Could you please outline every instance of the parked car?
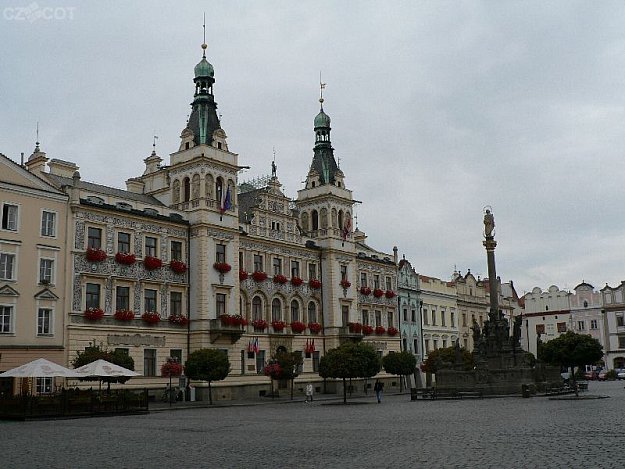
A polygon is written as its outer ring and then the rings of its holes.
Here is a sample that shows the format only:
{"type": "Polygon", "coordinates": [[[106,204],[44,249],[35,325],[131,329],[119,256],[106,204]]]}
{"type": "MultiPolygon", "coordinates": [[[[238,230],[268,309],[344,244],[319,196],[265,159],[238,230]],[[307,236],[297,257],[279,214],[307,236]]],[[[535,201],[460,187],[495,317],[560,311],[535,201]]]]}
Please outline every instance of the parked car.
{"type": "Polygon", "coordinates": [[[594,380],[598,379],[598,375],[597,371],[593,371],[588,371],[584,373],[584,378],[587,380],[594,380]]]}
{"type": "Polygon", "coordinates": [[[599,381],[604,381],[608,378],[607,377],[608,370],[607,370],[603,369],[605,370],[601,370],[598,375],[597,378],[599,381]]]}
{"type": "Polygon", "coordinates": [[[622,380],[620,379],[625,379],[625,370],[621,369],[618,373],[617,371],[617,379],[622,380]]]}

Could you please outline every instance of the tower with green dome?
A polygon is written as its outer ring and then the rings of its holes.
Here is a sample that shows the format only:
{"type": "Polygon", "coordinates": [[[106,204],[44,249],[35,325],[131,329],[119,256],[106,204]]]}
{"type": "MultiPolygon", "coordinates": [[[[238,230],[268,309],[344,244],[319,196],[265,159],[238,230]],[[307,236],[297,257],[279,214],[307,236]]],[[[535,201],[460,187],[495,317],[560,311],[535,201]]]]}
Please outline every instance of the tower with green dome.
{"type": "Polygon", "coordinates": [[[192,110],[187,127],[193,134],[193,143],[196,145],[211,145],[213,141],[215,131],[221,128],[217,112],[217,104],[214,99],[213,91],[214,77],[214,67],[206,60],[206,50],[207,46],[205,42],[202,45],[203,53],[202,60],[194,67],[194,78],[195,88],[194,99],[192,103],[192,110]]]}

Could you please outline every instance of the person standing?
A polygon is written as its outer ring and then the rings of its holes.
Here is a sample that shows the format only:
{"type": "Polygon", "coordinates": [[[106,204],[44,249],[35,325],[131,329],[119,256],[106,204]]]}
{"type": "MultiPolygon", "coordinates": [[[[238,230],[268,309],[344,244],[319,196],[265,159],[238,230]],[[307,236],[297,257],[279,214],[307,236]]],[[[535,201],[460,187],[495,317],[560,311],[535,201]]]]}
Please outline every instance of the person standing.
{"type": "Polygon", "coordinates": [[[312,383],[308,383],[305,390],[306,397],[306,401],[304,402],[308,402],[312,403],[313,401],[313,397],[314,389],[312,383]]]}
{"type": "Polygon", "coordinates": [[[376,380],[376,382],[374,386],[374,390],[376,394],[377,402],[381,403],[382,396],[383,392],[384,384],[378,380],[376,380]]]}

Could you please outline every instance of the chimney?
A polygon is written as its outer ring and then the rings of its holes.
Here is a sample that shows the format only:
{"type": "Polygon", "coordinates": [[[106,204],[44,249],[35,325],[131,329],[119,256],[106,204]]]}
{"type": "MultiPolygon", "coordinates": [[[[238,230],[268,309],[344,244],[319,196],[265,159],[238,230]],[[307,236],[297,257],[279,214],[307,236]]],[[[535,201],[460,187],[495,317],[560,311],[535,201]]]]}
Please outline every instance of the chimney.
{"type": "Polygon", "coordinates": [[[134,193],[139,194],[143,194],[144,192],[144,182],[139,178],[131,178],[126,181],[126,186],[128,191],[134,193]]]}
{"type": "Polygon", "coordinates": [[[57,159],[53,159],[48,163],[50,174],[61,176],[61,177],[72,178],[75,172],[77,172],[79,169],[75,163],[61,160],[57,159]]]}

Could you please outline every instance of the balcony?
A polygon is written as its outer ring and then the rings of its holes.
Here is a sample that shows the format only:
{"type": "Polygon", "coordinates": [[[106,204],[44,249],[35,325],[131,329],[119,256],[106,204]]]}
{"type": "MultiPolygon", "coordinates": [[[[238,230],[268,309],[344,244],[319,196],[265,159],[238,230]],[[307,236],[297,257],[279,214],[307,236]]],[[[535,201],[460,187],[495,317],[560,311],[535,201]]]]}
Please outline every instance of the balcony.
{"type": "Polygon", "coordinates": [[[341,341],[361,341],[364,337],[362,332],[355,332],[351,326],[344,326],[339,328],[339,337],[341,341]]]}
{"type": "Polygon", "coordinates": [[[230,343],[234,343],[238,341],[241,337],[243,335],[244,329],[242,325],[238,325],[224,324],[221,319],[211,319],[209,325],[210,339],[211,343],[213,343],[222,337],[230,339],[230,343]]]}

